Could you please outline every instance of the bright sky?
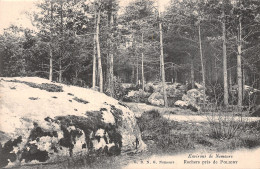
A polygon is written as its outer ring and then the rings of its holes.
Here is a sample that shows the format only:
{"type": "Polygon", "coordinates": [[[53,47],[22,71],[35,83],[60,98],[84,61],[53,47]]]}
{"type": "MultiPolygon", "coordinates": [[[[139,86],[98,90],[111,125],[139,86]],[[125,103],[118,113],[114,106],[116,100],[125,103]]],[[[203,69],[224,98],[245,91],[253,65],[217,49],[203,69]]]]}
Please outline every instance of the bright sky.
{"type": "MultiPolygon", "coordinates": [[[[0,0],[0,34],[2,34],[4,29],[5,28],[9,27],[12,24],[19,26],[30,28],[32,28],[32,25],[29,19],[24,12],[33,10],[34,7],[35,9],[34,2],[38,1],[36,0],[0,0]]],[[[126,6],[131,0],[120,0],[120,6],[126,6]]],[[[160,5],[165,7],[169,2],[171,0],[160,0],[160,5]]]]}
{"type": "Polygon", "coordinates": [[[34,7],[34,2],[37,0],[0,0],[0,34],[3,33],[3,29],[8,27],[12,24],[14,24],[18,26],[28,27],[31,28],[32,26],[32,25],[29,19],[24,12],[32,10],[34,7]]]}

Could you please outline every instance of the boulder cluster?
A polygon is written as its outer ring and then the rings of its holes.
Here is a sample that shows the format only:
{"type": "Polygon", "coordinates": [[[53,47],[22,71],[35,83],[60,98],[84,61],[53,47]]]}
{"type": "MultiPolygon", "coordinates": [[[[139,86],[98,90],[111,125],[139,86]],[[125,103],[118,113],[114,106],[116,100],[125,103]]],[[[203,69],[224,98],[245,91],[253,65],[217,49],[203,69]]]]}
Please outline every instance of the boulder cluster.
{"type": "MultiPolygon", "coordinates": [[[[196,83],[196,87],[195,89],[187,90],[187,86],[179,83],[174,83],[172,84],[167,84],[166,87],[167,98],[168,100],[168,105],[172,107],[174,106],[179,107],[186,109],[187,108],[196,111],[200,110],[200,106],[203,100],[203,88],[201,84],[196,83]]],[[[129,90],[127,94],[123,99],[123,101],[142,103],[145,103],[158,106],[164,106],[163,91],[163,85],[160,83],[150,83],[152,82],[145,84],[144,90],[140,89],[136,90],[129,90]]]]}

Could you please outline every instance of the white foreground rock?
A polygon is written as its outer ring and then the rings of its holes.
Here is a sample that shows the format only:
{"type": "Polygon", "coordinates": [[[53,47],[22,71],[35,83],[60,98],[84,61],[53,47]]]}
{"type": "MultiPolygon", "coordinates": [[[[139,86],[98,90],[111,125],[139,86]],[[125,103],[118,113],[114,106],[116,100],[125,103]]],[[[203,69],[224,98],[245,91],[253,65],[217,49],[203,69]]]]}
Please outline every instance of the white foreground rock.
{"type": "Polygon", "coordinates": [[[93,152],[100,151],[109,155],[117,155],[122,152],[131,151],[142,151],[146,149],[146,146],[142,140],[134,113],[127,107],[114,99],[96,91],[79,87],[65,85],[57,83],[52,83],[45,79],[34,77],[26,77],[22,78],[1,78],[0,85],[0,158],[1,163],[0,168],[9,164],[37,162],[45,162],[53,159],[57,156],[71,156],[93,152]],[[40,88],[43,84],[48,87],[49,85],[61,87],[64,92],[50,92],[40,88]]]}

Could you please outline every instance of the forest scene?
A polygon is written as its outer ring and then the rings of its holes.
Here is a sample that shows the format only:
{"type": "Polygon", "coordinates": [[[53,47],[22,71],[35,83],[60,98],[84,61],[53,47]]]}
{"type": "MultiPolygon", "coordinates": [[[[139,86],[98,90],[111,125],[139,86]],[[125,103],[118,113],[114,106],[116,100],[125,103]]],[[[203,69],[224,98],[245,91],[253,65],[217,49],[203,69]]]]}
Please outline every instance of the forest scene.
{"type": "MultiPolygon", "coordinates": [[[[25,169],[40,168],[142,168],[175,168],[176,161],[157,160],[167,155],[171,159],[186,153],[202,154],[200,153],[233,152],[239,154],[245,154],[249,157],[256,156],[247,152],[260,153],[260,17],[260,0],[101,0],[40,0],[33,2],[34,6],[33,10],[23,11],[33,27],[27,27],[11,24],[0,33],[0,168],[20,168],[25,169]]],[[[222,159],[218,162],[224,167],[242,163],[248,167],[246,162],[222,159]]],[[[196,162],[182,159],[182,163],[188,168],[196,162]]]]}

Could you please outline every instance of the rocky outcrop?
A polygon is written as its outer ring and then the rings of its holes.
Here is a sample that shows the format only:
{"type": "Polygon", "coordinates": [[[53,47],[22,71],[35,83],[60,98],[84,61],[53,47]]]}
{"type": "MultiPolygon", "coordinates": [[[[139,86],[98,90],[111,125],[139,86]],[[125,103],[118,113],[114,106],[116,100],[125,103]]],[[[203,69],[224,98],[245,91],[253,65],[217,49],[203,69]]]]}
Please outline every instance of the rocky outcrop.
{"type": "Polygon", "coordinates": [[[188,103],[182,100],[179,100],[174,103],[174,104],[176,107],[187,108],[188,107],[188,103]]]}
{"type": "Polygon", "coordinates": [[[141,89],[140,89],[137,91],[133,90],[129,91],[127,95],[123,97],[123,101],[128,102],[144,103],[147,103],[148,99],[148,97],[152,94],[147,92],[146,92],[141,89]]]}
{"type": "Polygon", "coordinates": [[[153,93],[148,99],[148,102],[153,105],[162,106],[164,105],[163,95],[158,92],[153,93]]]}
{"type": "MultiPolygon", "coordinates": [[[[182,99],[182,97],[184,94],[186,90],[186,86],[178,83],[173,83],[175,84],[167,84],[166,86],[166,90],[168,101],[168,105],[171,106],[178,100],[182,99]]],[[[148,102],[151,104],[156,105],[164,105],[163,94],[163,87],[161,83],[157,84],[148,83],[145,87],[145,91],[153,91],[153,94],[148,98],[148,102]]]]}
{"type": "Polygon", "coordinates": [[[256,117],[260,117],[260,91],[257,91],[251,94],[251,96],[253,105],[250,111],[251,115],[252,116],[256,117]]]}
{"type": "Polygon", "coordinates": [[[174,103],[175,106],[180,107],[185,109],[186,108],[191,109],[193,111],[199,111],[200,109],[200,105],[203,101],[203,95],[202,90],[196,89],[192,89],[186,92],[188,93],[185,95],[183,95],[182,100],[179,100],[174,103]]]}
{"type": "Polygon", "coordinates": [[[2,78],[0,84],[0,153],[1,168],[7,165],[12,165],[35,162],[47,162],[54,159],[58,156],[70,156],[100,152],[109,156],[131,151],[141,151],[145,150],[146,146],[142,140],[139,129],[133,112],[123,104],[112,98],[93,90],[72,86],[51,83],[46,80],[39,78],[2,78]],[[47,91],[46,88],[57,88],[58,87],[59,91],[47,91]]]}

